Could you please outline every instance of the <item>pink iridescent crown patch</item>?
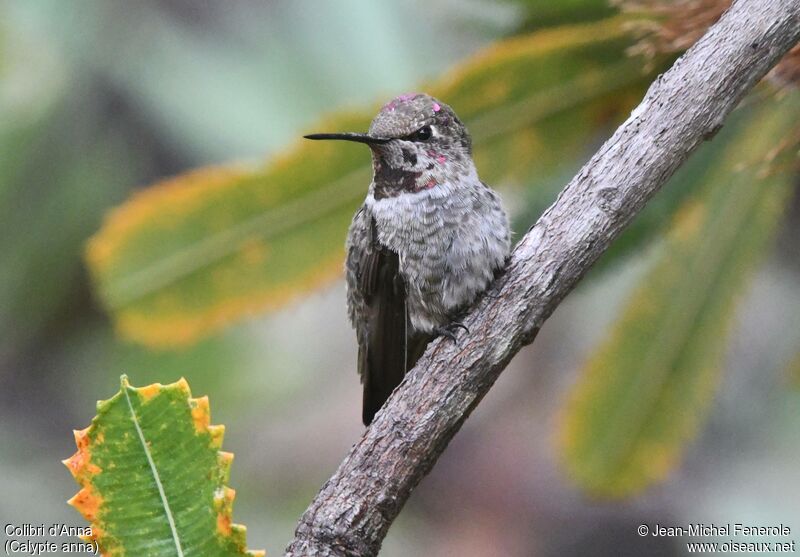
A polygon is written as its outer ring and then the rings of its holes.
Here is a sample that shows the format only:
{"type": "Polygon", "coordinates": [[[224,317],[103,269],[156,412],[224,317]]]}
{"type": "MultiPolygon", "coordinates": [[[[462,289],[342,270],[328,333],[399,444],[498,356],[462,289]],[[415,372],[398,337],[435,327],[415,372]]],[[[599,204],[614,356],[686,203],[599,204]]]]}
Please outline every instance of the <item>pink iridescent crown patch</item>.
{"type": "Polygon", "coordinates": [[[393,110],[400,104],[408,102],[416,98],[422,94],[419,93],[406,93],[398,96],[386,104],[384,108],[391,111],[393,110]]]}

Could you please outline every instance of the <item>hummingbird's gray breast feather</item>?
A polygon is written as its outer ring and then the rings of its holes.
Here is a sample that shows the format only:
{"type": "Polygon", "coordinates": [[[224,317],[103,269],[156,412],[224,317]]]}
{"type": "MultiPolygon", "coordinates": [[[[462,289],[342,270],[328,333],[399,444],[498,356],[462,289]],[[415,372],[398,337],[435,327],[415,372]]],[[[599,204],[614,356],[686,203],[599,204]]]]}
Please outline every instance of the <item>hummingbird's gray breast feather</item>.
{"type": "Polygon", "coordinates": [[[348,234],[346,267],[349,316],[361,340],[365,335],[365,277],[374,276],[375,254],[381,249],[387,249],[397,254],[399,261],[399,271],[405,287],[408,318],[415,331],[431,332],[448,324],[456,313],[471,303],[486,288],[509,254],[510,244],[508,222],[497,195],[477,179],[466,183],[462,182],[457,186],[458,192],[448,191],[455,188],[445,183],[430,190],[377,200],[370,194],[362,207],[355,215],[348,234]]]}
{"type": "Polygon", "coordinates": [[[407,310],[411,328],[416,331],[432,332],[450,323],[456,314],[474,301],[478,294],[488,286],[496,270],[503,265],[511,247],[507,218],[495,193],[483,184],[476,176],[460,180],[455,184],[440,184],[431,189],[377,200],[369,194],[363,209],[374,217],[376,239],[379,244],[397,253],[399,258],[399,271],[406,286],[407,310]]]}

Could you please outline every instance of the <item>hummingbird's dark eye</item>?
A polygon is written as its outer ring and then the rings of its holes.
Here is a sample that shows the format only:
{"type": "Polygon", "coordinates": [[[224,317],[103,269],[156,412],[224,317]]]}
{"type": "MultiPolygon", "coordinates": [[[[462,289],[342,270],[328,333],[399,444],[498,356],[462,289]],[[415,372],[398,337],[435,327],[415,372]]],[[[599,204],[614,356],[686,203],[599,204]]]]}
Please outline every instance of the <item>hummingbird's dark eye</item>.
{"type": "Polygon", "coordinates": [[[413,141],[426,141],[431,138],[432,134],[431,126],[425,126],[410,135],[409,138],[413,141]]]}

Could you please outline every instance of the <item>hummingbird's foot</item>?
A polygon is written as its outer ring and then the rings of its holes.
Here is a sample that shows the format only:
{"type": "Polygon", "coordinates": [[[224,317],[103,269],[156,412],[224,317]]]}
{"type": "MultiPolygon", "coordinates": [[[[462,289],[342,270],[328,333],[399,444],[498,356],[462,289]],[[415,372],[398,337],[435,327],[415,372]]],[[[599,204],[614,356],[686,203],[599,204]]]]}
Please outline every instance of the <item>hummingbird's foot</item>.
{"type": "Polygon", "coordinates": [[[454,321],[443,327],[440,327],[434,330],[435,333],[440,336],[444,336],[457,343],[456,331],[459,329],[463,329],[468,335],[470,331],[467,326],[460,322],[454,321]]]}

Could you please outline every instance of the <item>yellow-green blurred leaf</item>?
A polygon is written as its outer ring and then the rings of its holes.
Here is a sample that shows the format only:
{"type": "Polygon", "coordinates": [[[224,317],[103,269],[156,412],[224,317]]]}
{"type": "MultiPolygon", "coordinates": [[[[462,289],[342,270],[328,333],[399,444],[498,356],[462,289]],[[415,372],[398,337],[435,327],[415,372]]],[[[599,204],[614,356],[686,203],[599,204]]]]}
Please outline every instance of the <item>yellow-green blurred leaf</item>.
{"type": "Polygon", "coordinates": [[[245,542],[246,527],[232,523],[232,509],[235,491],[227,486],[233,454],[220,451],[225,426],[211,425],[208,397],[192,398],[187,382],[183,379],[170,385],[153,384],[142,388],[132,387],[123,375],[120,391],[110,399],[98,403],[96,416],[88,428],[74,432],[78,451],[64,462],[82,489],[68,502],[90,522],[91,530],[83,532],[85,540],[94,544],[103,555],[194,556],[263,557],[264,551],[247,551],[245,542]]]}
{"type": "MultiPolygon", "coordinates": [[[[342,266],[344,235],[353,213],[365,195],[371,174],[369,153],[359,145],[297,143],[286,155],[259,169],[206,167],[148,188],[111,213],[88,245],[87,258],[98,294],[124,336],[152,346],[168,346],[189,343],[239,317],[274,308],[338,275],[342,266]]],[[[556,170],[582,150],[594,130],[629,109],[645,79],[637,61],[622,54],[628,42],[619,17],[595,23],[552,29],[504,41],[478,54],[426,90],[450,103],[473,131],[476,160],[483,178],[495,184],[502,179],[531,184],[556,170]]],[[[315,127],[316,131],[366,130],[376,108],[359,114],[337,115],[315,127]]]]}
{"type": "Polygon", "coordinates": [[[532,29],[555,25],[589,21],[606,17],[614,13],[615,9],[608,0],[506,0],[517,5],[524,10],[526,16],[524,28],[532,29]]]}
{"type": "Polygon", "coordinates": [[[785,375],[789,383],[792,387],[796,389],[800,389],[800,351],[794,357],[787,367],[785,375]]]}
{"type": "Polygon", "coordinates": [[[499,43],[478,54],[430,87],[431,93],[449,103],[467,124],[474,138],[476,164],[482,176],[493,183],[509,179],[526,183],[558,168],[585,148],[596,131],[633,107],[648,79],[641,71],[641,61],[625,56],[624,51],[629,42],[622,18],[613,18],[595,23],[547,29],[499,43]]]}
{"type": "Polygon", "coordinates": [[[661,256],[627,304],[608,337],[589,360],[565,408],[558,437],[568,475],[592,495],[615,497],[630,495],[663,478],[678,464],[685,443],[697,430],[712,401],[722,365],[728,330],[733,320],[736,301],[772,239],[791,188],[791,178],[776,161],[768,162],[775,148],[800,117],[796,101],[779,107],[774,102],[752,110],[739,127],[717,139],[729,142],[719,154],[698,198],[689,201],[678,213],[661,256]]]}

